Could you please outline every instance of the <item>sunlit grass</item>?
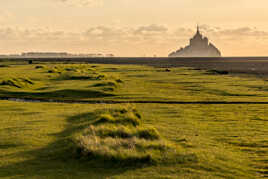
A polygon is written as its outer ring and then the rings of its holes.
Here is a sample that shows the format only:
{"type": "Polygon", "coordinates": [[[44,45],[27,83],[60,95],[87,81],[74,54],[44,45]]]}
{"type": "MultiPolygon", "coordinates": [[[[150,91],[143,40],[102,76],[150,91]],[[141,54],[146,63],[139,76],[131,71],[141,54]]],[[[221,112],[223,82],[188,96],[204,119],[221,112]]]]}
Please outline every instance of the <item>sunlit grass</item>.
{"type": "MultiPolygon", "coordinates": [[[[251,102],[262,101],[268,101],[268,82],[264,79],[259,79],[252,77],[245,78],[229,75],[225,72],[196,70],[187,68],[175,68],[168,72],[163,69],[141,66],[132,66],[100,65],[93,67],[95,65],[79,64],[55,64],[51,65],[47,64],[38,65],[27,65],[11,66],[7,68],[1,68],[0,75],[0,80],[4,81],[7,79],[30,79],[35,82],[41,84],[36,88],[23,88],[0,86],[0,90],[5,92],[5,96],[8,96],[9,90],[13,96],[15,92],[30,92],[33,94],[40,92],[53,93],[53,91],[75,90],[90,91],[96,91],[109,93],[113,95],[104,99],[111,100],[120,100],[131,101],[135,100],[152,101],[157,101],[161,100],[168,101],[247,101],[251,102]],[[42,68],[36,68],[36,66],[42,66],[42,68]],[[55,71],[49,74],[49,70],[55,71]]],[[[92,97],[82,96],[73,97],[69,99],[85,101],[84,100],[92,100],[92,97]]],[[[103,100],[103,96],[100,96],[99,100],[103,100]]],[[[35,98],[35,94],[30,97],[35,98]]]]}
{"type": "Polygon", "coordinates": [[[126,166],[142,164],[141,165],[159,163],[160,165],[162,161],[169,162],[180,160],[186,157],[179,152],[181,151],[179,147],[161,137],[157,130],[152,127],[144,127],[141,116],[136,109],[130,108],[117,108],[113,109],[103,109],[99,111],[96,111],[92,114],[88,114],[88,120],[93,122],[88,127],[77,134],[74,140],[79,156],[90,160],[94,159],[116,163],[126,166]]]}
{"type": "MultiPolygon", "coordinates": [[[[130,107],[131,111],[120,105],[94,104],[23,103],[3,101],[0,104],[0,178],[7,178],[175,178],[259,178],[268,176],[268,146],[267,105],[189,105],[153,104],[139,104],[130,107]],[[129,162],[135,165],[124,165],[129,162]]],[[[29,79],[34,84],[23,84],[19,87],[7,83],[0,86],[0,97],[8,96],[20,98],[67,99],[86,100],[97,99],[101,101],[109,100],[180,101],[267,101],[268,91],[268,82],[264,79],[240,77],[231,75],[186,68],[175,68],[168,72],[162,69],[140,66],[95,65],[79,64],[51,64],[19,65],[9,64],[0,69],[0,82],[16,79],[29,79]],[[103,74],[105,78],[86,78],[103,74]],[[57,69],[57,72],[49,73],[50,69],[57,69]],[[113,88],[111,91],[104,88],[113,88]]]]}

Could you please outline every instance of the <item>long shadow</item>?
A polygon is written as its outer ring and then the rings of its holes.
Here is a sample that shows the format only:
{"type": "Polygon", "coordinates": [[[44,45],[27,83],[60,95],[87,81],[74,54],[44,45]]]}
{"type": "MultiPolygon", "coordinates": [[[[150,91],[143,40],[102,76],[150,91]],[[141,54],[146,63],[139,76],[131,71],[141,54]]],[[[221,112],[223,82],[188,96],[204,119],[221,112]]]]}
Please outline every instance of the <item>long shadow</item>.
{"type": "Polygon", "coordinates": [[[17,98],[36,99],[73,99],[90,98],[94,98],[105,97],[114,96],[113,94],[107,93],[101,91],[91,90],[83,90],[67,89],[63,89],[65,90],[60,90],[44,92],[35,92],[15,91],[10,91],[0,90],[0,97],[8,97],[17,98]]]}
{"type": "Polygon", "coordinates": [[[106,161],[102,159],[91,158],[80,158],[80,156],[75,149],[75,147],[72,141],[72,135],[87,127],[96,121],[95,113],[85,113],[67,118],[68,123],[63,131],[52,135],[57,139],[45,147],[40,149],[32,150],[18,153],[16,156],[17,158],[26,157],[31,159],[25,161],[7,165],[0,167],[0,178],[3,177],[11,178],[15,177],[22,178],[32,178],[30,177],[40,178],[105,178],[109,177],[123,173],[128,170],[135,169],[139,168],[145,165],[125,166],[119,163],[114,163],[111,161],[106,161]]]}
{"type": "Polygon", "coordinates": [[[56,81],[63,81],[67,80],[65,81],[70,80],[79,80],[77,81],[84,80],[92,80],[90,81],[99,80],[95,78],[97,77],[88,76],[84,76],[80,75],[82,76],[62,76],[51,80],[56,81]]]}

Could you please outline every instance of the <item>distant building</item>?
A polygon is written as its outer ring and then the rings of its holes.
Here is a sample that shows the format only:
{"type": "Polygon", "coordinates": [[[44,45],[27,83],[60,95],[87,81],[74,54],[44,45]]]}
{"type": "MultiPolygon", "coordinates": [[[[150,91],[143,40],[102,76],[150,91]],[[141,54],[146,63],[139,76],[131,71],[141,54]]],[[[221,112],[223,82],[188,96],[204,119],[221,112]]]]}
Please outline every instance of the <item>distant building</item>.
{"type": "Polygon", "coordinates": [[[207,37],[203,37],[199,30],[199,28],[197,25],[197,31],[193,38],[191,39],[190,40],[190,44],[187,46],[169,54],[169,57],[219,57],[221,56],[221,52],[211,43],[209,43],[209,41],[207,37]]]}
{"type": "Polygon", "coordinates": [[[21,56],[26,57],[64,57],[69,55],[68,53],[64,52],[25,52],[27,53],[22,53],[21,56]]]}
{"type": "Polygon", "coordinates": [[[114,57],[114,55],[112,54],[107,54],[105,55],[101,53],[84,54],[73,54],[65,52],[26,52],[24,53],[23,53],[19,56],[26,58],[24,57],[43,58],[67,58],[86,57],[92,58],[95,57],[114,57]]]}

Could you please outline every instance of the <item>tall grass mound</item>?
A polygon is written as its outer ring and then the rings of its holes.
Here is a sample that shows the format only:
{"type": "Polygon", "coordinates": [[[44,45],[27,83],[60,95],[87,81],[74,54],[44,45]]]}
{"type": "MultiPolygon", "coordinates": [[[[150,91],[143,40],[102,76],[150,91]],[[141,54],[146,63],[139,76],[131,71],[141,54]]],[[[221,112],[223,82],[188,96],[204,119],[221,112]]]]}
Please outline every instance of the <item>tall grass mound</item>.
{"type": "Polygon", "coordinates": [[[47,72],[50,73],[55,74],[53,80],[65,80],[90,81],[96,81],[96,84],[89,86],[92,87],[97,87],[102,88],[103,91],[114,91],[119,85],[123,83],[123,82],[120,78],[108,75],[108,74],[102,72],[97,69],[87,65],[79,64],[81,65],[75,64],[71,65],[58,65],[50,67],[49,67],[47,72]]]}
{"type": "Polygon", "coordinates": [[[4,85],[18,88],[27,88],[33,86],[35,83],[31,80],[27,78],[9,78],[11,79],[6,79],[1,82],[0,85],[4,85]]]}
{"type": "Polygon", "coordinates": [[[118,82],[118,80],[103,80],[99,82],[92,85],[91,87],[96,87],[101,88],[105,91],[113,91],[117,89],[115,88],[118,88],[122,82],[118,82]]]}
{"type": "Polygon", "coordinates": [[[126,165],[145,164],[155,164],[162,161],[169,160],[182,160],[178,153],[178,147],[161,137],[159,133],[155,128],[144,126],[141,115],[133,108],[122,108],[120,109],[112,109],[100,112],[96,112],[94,121],[85,129],[75,137],[75,144],[79,157],[89,159],[94,159],[109,162],[117,163],[126,165]]]}

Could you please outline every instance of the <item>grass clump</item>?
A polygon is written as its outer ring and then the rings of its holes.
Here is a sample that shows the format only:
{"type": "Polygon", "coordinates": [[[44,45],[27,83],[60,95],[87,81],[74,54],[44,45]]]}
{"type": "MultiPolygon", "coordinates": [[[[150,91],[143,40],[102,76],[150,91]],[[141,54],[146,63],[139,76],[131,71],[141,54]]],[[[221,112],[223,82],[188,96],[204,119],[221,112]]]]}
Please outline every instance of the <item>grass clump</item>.
{"type": "Polygon", "coordinates": [[[110,123],[111,124],[118,124],[131,125],[136,126],[140,124],[141,122],[139,118],[134,114],[133,113],[129,113],[123,114],[123,115],[119,113],[120,114],[101,114],[99,118],[95,123],[96,124],[110,123]]]}
{"type": "Polygon", "coordinates": [[[159,139],[160,137],[159,133],[155,128],[149,127],[151,128],[144,128],[138,129],[137,133],[135,135],[139,138],[143,138],[148,140],[152,140],[159,139]]]}
{"type": "Polygon", "coordinates": [[[96,159],[115,162],[126,165],[134,165],[138,163],[149,164],[156,163],[168,158],[171,159],[177,154],[177,147],[172,144],[161,137],[159,133],[155,128],[144,126],[142,122],[142,118],[135,108],[120,108],[118,109],[113,109],[96,112],[95,121],[88,127],[81,132],[75,139],[76,148],[80,157],[87,157],[91,159],[96,159]]]}
{"type": "Polygon", "coordinates": [[[27,78],[9,78],[11,79],[6,79],[1,82],[0,85],[4,85],[18,88],[22,88],[29,87],[35,84],[34,83],[32,80],[31,80],[27,78]]]}
{"type": "Polygon", "coordinates": [[[138,128],[128,126],[120,125],[121,126],[111,125],[102,125],[100,126],[92,126],[88,129],[86,130],[84,134],[91,135],[96,135],[102,138],[108,137],[117,138],[123,138],[123,139],[136,137],[142,139],[151,140],[160,139],[160,135],[156,129],[152,127],[136,127],[138,128]]]}
{"type": "Polygon", "coordinates": [[[103,91],[115,91],[115,90],[119,85],[119,83],[115,80],[111,80],[109,81],[104,81],[94,84],[91,86],[89,87],[95,87],[102,88],[103,91]]]}

